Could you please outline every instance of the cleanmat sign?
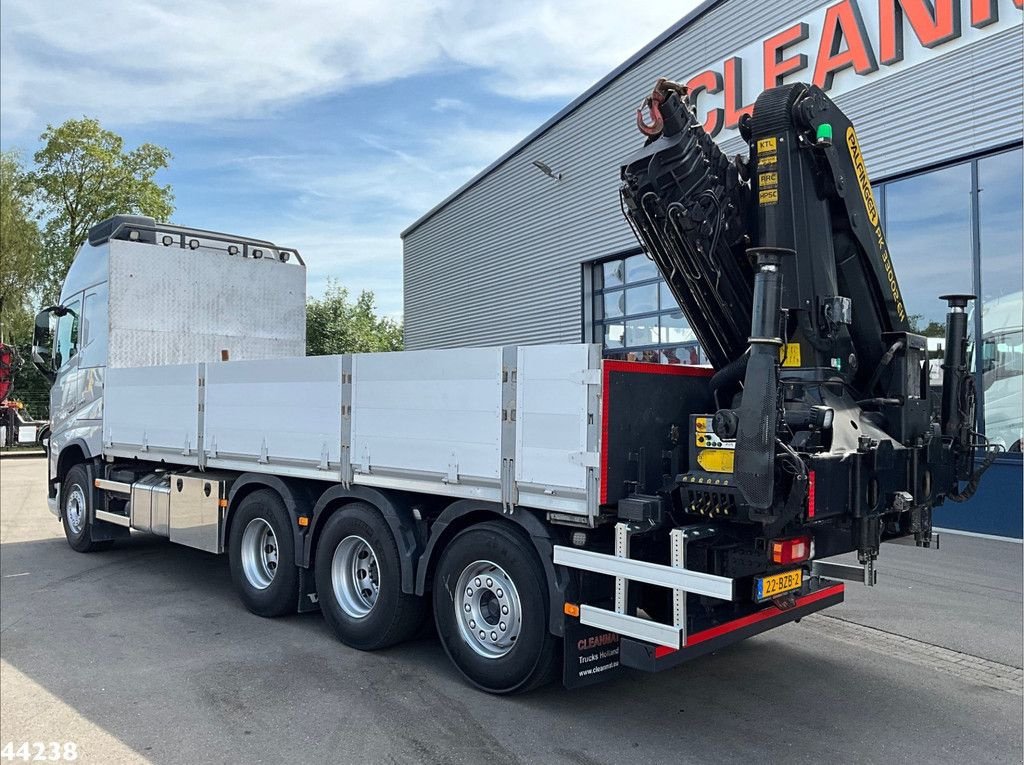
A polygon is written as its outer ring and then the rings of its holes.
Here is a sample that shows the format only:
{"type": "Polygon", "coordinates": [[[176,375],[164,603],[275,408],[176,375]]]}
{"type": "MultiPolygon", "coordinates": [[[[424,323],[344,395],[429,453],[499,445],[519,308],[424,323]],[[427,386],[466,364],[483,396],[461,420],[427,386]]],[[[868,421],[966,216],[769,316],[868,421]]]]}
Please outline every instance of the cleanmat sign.
{"type": "Polygon", "coordinates": [[[843,0],[827,4],[779,28],[775,33],[753,42],[705,70],[685,79],[698,112],[705,116],[704,127],[712,136],[731,137],[742,114],[751,111],[755,95],[764,89],[795,81],[810,81],[835,96],[977,42],[985,37],[1022,25],[1022,0],[843,0]]]}

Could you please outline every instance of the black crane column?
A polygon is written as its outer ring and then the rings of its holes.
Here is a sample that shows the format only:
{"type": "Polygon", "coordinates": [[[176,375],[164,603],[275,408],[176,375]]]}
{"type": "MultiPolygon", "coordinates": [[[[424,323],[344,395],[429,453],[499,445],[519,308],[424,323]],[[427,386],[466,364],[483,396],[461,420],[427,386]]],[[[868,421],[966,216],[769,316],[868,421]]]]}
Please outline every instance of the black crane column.
{"type": "Polygon", "coordinates": [[[744,383],[744,393],[739,410],[735,460],[735,478],[737,486],[746,503],[755,510],[766,511],[772,506],[774,498],[774,466],[778,411],[778,378],[779,350],[783,343],[781,332],[782,260],[784,256],[794,256],[795,252],[789,248],[749,248],[748,253],[756,259],[749,360],[744,383]]]}

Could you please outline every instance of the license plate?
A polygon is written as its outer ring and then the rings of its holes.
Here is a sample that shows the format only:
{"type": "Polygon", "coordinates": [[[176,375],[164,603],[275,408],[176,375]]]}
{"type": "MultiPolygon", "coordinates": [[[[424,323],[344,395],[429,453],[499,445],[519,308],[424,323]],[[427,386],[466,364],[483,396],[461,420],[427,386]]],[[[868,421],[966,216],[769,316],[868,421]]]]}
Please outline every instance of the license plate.
{"type": "Polygon", "coordinates": [[[767,600],[787,592],[800,589],[802,585],[802,568],[755,579],[755,598],[759,601],[767,600]]]}

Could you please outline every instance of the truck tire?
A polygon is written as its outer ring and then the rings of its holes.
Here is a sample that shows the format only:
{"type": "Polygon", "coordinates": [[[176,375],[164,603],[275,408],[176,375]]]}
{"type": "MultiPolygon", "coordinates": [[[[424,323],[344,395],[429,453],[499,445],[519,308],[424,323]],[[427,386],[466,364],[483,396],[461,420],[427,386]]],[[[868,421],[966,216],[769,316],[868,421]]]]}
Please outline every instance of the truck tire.
{"type": "Polygon", "coordinates": [[[420,629],[427,611],[425,599],[402,591],[399,552],[390,528],[381,514],[373,506],[363,503],[352,503],[335,512],[326,522],[317,545],[314,569],[319,604],[324,617],[340,641],[358,650],[375,650],[394,645],[411,637],[420,629]]]}
{"type": "Polygon", "coordinates": [[[438,632],[446,652],[453,663],[470,682],[489,693],[508,694],[527,691],[552,681],[558,669],[559,641],[548,630],[548,595],[542,567],[530,540],[506,523],[487,522],[462,531],[446,547],[438,564],[433,584],[433,605],[438,632]]]}
{"type": "Polygon", "coordinates": [[[275,617],[296,612],[299,598],[299,573],[295,562],[294,545],[289,516],[279,495],[271,490],[258,490],[244,497],[235,511],[231,521],[228,549],[231,575],[240,598],[248,610],[260,616],[275,617]]]}
{"type": "Polygon", "coordinates": [[[84,553],[107,550],[113,545],[113,540],[94,541],[92,537],[93,497],[94,495],[86,466],[79,464],[72,467],[67,473],[61,485],[61,520],[68,543],[73,550],[84,553]]]}

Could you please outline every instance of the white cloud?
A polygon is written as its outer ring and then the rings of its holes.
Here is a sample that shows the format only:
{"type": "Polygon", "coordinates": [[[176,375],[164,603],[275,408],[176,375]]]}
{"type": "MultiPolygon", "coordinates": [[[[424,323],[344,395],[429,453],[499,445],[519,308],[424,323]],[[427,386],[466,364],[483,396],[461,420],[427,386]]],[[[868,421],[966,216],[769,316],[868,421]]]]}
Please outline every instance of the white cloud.
{"type": "MultiPolygon", "coordinates": [[[[481,70],[483,81],[498,93],[522,99],[574,96],[696,5],[696,0],[663,0],[642,4],[615,2],[528,2],[505,4],[451,0],[420,1],[382,0],[373,3],[308,0],[238,4],[229,0],[184,0],[170,4],[153,0],[102,0],[75,4],[60,0],[4,0],[0,30],[4,64],[0,79],[0,103],[8,136],[37,130],[43,121],[81,113],[93,114],[113,125],[160,121],[201,122],[221,118],[252,117],[295,101],[456,66],[481,70]]],[[[457,109],[455,98],[438,100],[434,108],[457,109]]]]}
{"type": "Polygon", "coordinates": [[[447,112],[452,111],[461,112],[465,112],[470,109],[469,105],[461,99],[455,98],[444,97],[435,99],[431,109],[436,112],[447,112]]]}
{"type": "Polygon", "coordinates": [[[87,3],[69,3],[56,0],[19,0],[4,3],[2,33],[4,63],[2,95],[5,114],[17,123],[56,111],[100,113],[104,120],[121,124],[161,120],[191,122],[215,118],[256,116],[268,108],[302,98],[396,78],[420,71],[439,55],[432,38],[432,12],[425,3],[403,4],[400,15],[385,4],[316,2],[250,2],[242,6],[229,0],[187,0],[170,4],[143,0],[103,0],[87,3]]]}
{"type": "Polygon", "coordinates": [[[293,199],[291,206],[272,218],[238,224],[257,227],[252,234],[271,239],[281,245],[299,248],[308,265],[309,294],[320,294],[329,276],[337,279],[354,293],[367,288],[375,293],[381,311],[396,318],[402,314],[402,245],[398,233],[429,208],[442,200],[476,172],[517,143],[536,126],[529,121],[497,129],[482,128],[461,122],[432,132],[402,133],[362,138],[374,151],[332,155],[291,155],[277,159],[265,157],[244,164],[251,183],[280,189],[293,199]]]}
{"type": "Polygon", "coordinates": [[[576,96],[696,6],[696,0],[659,1],[646,3],[598,2],[591,0],[563,0],[559,2],[530,2],[517,4],[514,12],[510,12],[506,4],[463,5],[451,24],[459,33],[443,36],[440,42],[451,59],[488,72],[485,79],[495,92],[520,99],[576,96]]]}

